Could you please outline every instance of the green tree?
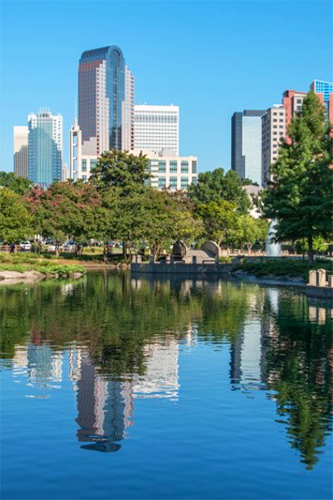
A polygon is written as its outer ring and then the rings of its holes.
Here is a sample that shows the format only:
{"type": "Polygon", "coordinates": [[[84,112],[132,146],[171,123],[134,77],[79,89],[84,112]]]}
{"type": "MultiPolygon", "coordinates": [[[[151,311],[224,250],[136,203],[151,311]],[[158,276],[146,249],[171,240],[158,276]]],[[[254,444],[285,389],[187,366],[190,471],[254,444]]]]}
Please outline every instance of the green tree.
{"type": "Polygon", "coordinates": [[[235,243],[239,229],[239,217],[236,211],[235,205],[227,201],[221,200],[218,202],[212,201],[206,204],[199,205],[196,212],[203,221],[205,237],[213,240],[219,245],[224,244],[228,246],[235,243]]]}
{"type": "Polygon", "coordinates": [[[218,203],[221,201],[226,201],[234,204],[238,213],[246,214],[251,206],[250,200],[246,192],[243,188],[241,178],[232,169],[225,174],[223,168],[219,168],[212,171],[199,174],[197,185],[191,184],[188,188],[188,196],[196,206],[213,202],[218,203]]]}
{"type": "Polygon", "coordinates": [[[28,211],[23,201],[18,194],[3,186],[0,190],[0,239],[6,242],[14,242],[20,239],[26,239],[32,235],[31,219],[28,211]]]}
{"type": "Polygon", "coordinates": [[[64,242],[67,238],[71,238],[80,244],[87,242],[91,238],[99,238],[100,234],[103,233],[105,221],[105,211],[102,206],[101,200],[101,196],[94,186],[80,182],[76,183],[68,182],[64,183],[54,182],[47,190],[33,189],[27,198],[27,202],[30,208],[36,233],[45,237],[49,237],[60,243],[64,242]]]}
{"type": "Polygon", "coordinates": [[[28,179],[22,178],[24,177],[17,176],[12,172],[9,173],[1,171],[0,174],[0,186],[8,188],[12,191],[20,195],[26,195],[33,186],[32,182],[28,179]]]}
{"type": "Polygon", "coordinates": [[[90,183],[94,184],[99,188],[106,189],[104,188],[116,187],[125,188],[133,190],[137,186],[143,186],[145,180],[149,179],[148,168],[148,159],[143,155],[136,156],[127,152],[113,150],[102,153],[102,154],[98,159],[97,165],[92,171],[90,179],[90,183]]]}
{"type": "Polygon", "coordinates": [[[288,130],[291,143],[284,142],[280,148],[278,161],[270,168],[274,180],[262,196],[265,216],[278,221],[277,232],[277,240],[281,241],[301,239],[307,239],[309,261],[313,263],[313,241],[315,237],[320,236],[326,238],[331,234],[332,220],[331,193],[332,181],[332,171],[329,167],[332,163],[332,142],[329,137],[329,125],[325,120],[324,109],[317,95],[310,91],[303,102],[302,112],[295,116],[288,130]]]}

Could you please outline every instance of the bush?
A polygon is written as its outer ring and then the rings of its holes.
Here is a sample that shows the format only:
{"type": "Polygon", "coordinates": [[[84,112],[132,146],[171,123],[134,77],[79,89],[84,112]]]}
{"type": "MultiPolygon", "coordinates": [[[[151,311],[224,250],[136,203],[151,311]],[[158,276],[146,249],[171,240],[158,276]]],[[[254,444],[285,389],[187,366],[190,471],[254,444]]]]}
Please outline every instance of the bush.
{"type": "Polygon", "coordinates": [[[247,273],[252,274],[258,277],[266,276],[291,277],[300,277],[306,280],[308,279],[308,274],[310,270],[323,268],[329,271],[332,271],[332,262],[327,260],[318,261],[311,265],[309,265],[308,261],[287,259],[282,258],[280,259],[266,259],[250,260],[244,261],[236,266],[234,270],[240,270],[247,273]]]}

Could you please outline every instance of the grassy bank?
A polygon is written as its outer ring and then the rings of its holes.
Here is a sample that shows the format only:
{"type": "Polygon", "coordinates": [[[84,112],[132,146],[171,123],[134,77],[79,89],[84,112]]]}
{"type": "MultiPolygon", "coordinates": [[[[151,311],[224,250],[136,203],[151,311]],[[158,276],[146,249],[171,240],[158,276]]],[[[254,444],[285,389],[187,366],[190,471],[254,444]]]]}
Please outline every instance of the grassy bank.
{"type": "Polygon", "coordinates": [[[53,262],[37,255],[28,253],[24,254],[0,254],[0,271],[14,271],[22,273],[26,271],[37,271],[46,274],[50,274],[62,276],[68,276],[77,273],[85,273],[86,269],[82,265],[74,263],[65,263],[54,261],[53,262]]]}
{"type": "Polygon", "coordinates": [[[256,261],[249,261],[245,260],[235,267],[234,271],[242,271],[257,277],[262,277],[266,276],[282,278],[302,278],[307,282],[310,270],[315,269],[320,269],[322,268],[332,272],[332,262],[328,260],[320,260],[311,265],[309,265],[307,261],[286,259],[263,259],[256,261]]]}

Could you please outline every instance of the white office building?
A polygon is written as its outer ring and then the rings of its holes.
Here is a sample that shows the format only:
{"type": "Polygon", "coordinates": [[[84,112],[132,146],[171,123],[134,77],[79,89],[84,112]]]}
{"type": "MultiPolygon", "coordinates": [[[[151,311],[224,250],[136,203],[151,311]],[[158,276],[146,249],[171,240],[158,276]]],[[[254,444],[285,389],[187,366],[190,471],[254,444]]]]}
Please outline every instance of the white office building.
{"type": "Polygon", "coordinates": [[[171,150],[162,150],[158,153],[145,150],[134,150],[130,152],[135,155],[139,155],[141,151],[148,159],[148,169],[151,176],[148,182],[149,185],[157,189],[162,189],[167,188],[173,191],[178,190],[186,190],[190,184],[197,182],[198,172],[197,157],[191,156],[182,157],[176,156],[171,150]]]}
{"type": "Polygon", "coordinates": [[[28,137],[29,131],[28,126],[14,126],[14,142],[13,140],[14,148],[14,169],[15,175],[21,177],[28,178],[28,137]]]}
{"type": "Polygon", "coordinates": [[[172,105],[134,105],[134,149],[139,150],[148,150],[157,153],[163,149],[172,150],[179,157],[179,107],[172,105]]]}

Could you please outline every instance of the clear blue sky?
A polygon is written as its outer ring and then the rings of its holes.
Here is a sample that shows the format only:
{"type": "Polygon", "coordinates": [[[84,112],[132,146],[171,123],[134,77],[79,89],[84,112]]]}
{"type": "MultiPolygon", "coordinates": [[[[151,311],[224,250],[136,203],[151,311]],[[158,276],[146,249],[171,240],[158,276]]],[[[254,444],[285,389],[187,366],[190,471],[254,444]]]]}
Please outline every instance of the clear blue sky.
{"type": "Polygon", "coordinates": [[[172,2],[88,1],[1,1],[1,130],[0,170],[13,171],[13,125],[25,125],[28,112],[38,112],[40,107],[49,107],[53,113],[61,113],[64,118],[64,160],[68,161],[68,136],[74,113],[74,102],[77,95],[77,70],[79,57],[84,50],[115,44],[120,46],[136,79],[136,103],[161,104],[176,104],[180,106],[180,153],[198,155],[200,172],[220,166],[230,169],[230,122],[233,112],[245,109],[264,109],[275,103],[280,103],[283,91],[290,88],[306,92],[312,79],[332,80],[332,5],[330,1],[176,1],[172,2]]]}

